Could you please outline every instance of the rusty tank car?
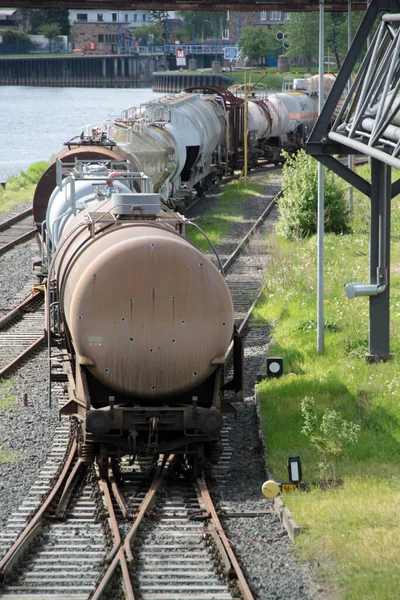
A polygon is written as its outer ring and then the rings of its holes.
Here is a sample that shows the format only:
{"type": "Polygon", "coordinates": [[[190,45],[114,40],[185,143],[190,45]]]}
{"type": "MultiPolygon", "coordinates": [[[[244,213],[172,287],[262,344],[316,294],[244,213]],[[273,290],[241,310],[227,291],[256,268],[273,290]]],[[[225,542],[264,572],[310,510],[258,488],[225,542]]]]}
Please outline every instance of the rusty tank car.
{"type": "Polygon", "coordinates": [[[153,194],[150,180],[142,173],[131,173],[127,164],[126,170],[112,173],[101,164],[78,161],[53,194],[47,210],[44,264],[48,264],[47,327],[51,341],[64,353],[64,368],[68,376],[68,401],[60,412],[74,416],[83,423],[82,457],[88,462],[96,457],[104,470],[110,458],[128,455],[178,453],[200,473],[203,458],[216,463],[221,451],[220,434],[224,412],[233,410],[225,397],[226,390],[231,390],[241,399],[243,378],[242,344],[240,336],[234,334],[232,300],[221,271],[190,242],[185,233],[190,223],[178,213],[162,210],[158,194],[153,194]],[[232,342],[235,347],[235,371],[231,381],[225,381],[224,370],[228,349],[232,342]],[[106,190],[113,174],[111,195],[106,190]]]}

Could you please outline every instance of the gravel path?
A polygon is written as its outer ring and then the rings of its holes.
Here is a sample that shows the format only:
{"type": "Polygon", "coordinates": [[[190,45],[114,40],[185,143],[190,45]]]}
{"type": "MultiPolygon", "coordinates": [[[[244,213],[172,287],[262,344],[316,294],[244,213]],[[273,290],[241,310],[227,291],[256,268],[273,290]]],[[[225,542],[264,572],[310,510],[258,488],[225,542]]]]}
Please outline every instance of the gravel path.
{"type": "MultiPolygon", "coordinates": [[[[13,375],[3,380],[0,386],[0,528],[4,526],[10,513],[18,507],[33,483],[41,466],[45,461],[58,420],[57,407],[49,410],[47,406],[47,385],[46,381],[47,365],[47,351],[43,350],[13,375]],[[23,400],[25,391],[28,395],[28,407],[24,407],[23,400]],[[2,458],[11,458],[12,462],[2,462],[2,458]]],[[[7,312],[28,295],[33,284],[37,282],[31,272],[32,259],[39,255],[38,244],[33,240],[17,247],[0,257],[0,314],[7,312]]]]}

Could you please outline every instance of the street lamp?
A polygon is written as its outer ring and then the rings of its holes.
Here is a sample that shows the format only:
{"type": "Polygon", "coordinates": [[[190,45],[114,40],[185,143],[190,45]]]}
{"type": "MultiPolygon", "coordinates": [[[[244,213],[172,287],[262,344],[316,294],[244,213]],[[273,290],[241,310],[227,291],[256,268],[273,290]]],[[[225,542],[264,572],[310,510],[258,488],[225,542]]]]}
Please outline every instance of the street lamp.
{"type": "Polygon", "coordinates": [[[182,21],[183,24],[187,24],[191,25],[192,29],[192,48],[191,52],[192,56],[192,59],[194,59],[194,24],[192,22],[188,22],[182,21]]]}

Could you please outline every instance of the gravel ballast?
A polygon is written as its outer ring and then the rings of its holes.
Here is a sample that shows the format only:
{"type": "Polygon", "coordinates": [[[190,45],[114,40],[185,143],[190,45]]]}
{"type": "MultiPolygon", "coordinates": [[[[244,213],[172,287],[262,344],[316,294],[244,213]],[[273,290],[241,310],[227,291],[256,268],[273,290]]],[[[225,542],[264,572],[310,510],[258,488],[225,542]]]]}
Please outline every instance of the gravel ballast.
{"type": "MultiPolygon", "coordinates": [[[[3,380],[1,390],[2,401],[6,401],[7,405],[0,409],[0,456],[11,458],[11,462],[0,462],[0,528],[4,526],[12,511],[16,509],[27,494],[47,456],[58,420],[58,411],[56,406],[48,409],[47,362],[47,350],[42,350],[33,358],[29,360],[14,374],[3,380]],[[29,406],[25,407],[23,400],[26,392],[29,406]]],[[[30,293],[32,285],[38,282],[32,274],[32,260],[40,254],[37,242],[33,240],[16,247],[0,257],[0,309],[2,314],[13,308],[30,293]]]]}
{"type": "MultiPolygon", "coordinates": [[[[272,512],[273,505],[261,495],[261,487],[266,478],[263,450],[259,442],[257,413],[254,388],[271,332],[268,326],[251,328],[247,336],[245,366],[246,385],[244,403],[236,403],[237,419],[230,415],[224,419],[230,428],[229,437],[232,453],[230,464],[223,470],[216,469],[214,479],[214,498],[219,502],[219,507],[227,512],[271,511],[263,517],[226,519],[223,522],[236,554],[249,579],[249,583],[257,600],[322,600],[325,596],[323,590],[314,583],[312,566],[296,561],[293,552],[294,547],[276,514],[272,512]]],[[[0,409],[0,439],[5,448],[16,453],[17,462],[0,464],[0,528],[4,526],[8,516],[23,500],[44,462],[57,424],[57,406],[49,409],[47,405],[47,353],[45,349],[10,378],[10,392],[17,398],[8,408],[0,409]],[[23,392],[28,392],[29,406],[23,407],[23,392]]],[[[0,257],[0,294],[2,311],[18,304],[16,297],[24,297],[26,288],[33,279],[31,273],[31,260],[39,254],[36,242],[29,242],[0,257]]],[[[218,248],[222,257],[227,257],[247,227],[247,223],[233,224],[229,235],[218,248]]],[[[260,206],[265,206],[265,198],[249,198],[245,204],[245,221],[261,214],[260,206]]],[[[193,215],[201,215],[211,201],[203,198],[197,204],[193,215]]],[[[218,197],[216,192],[211,202],[216,202],[218,197]]],[[[278,174],[272,170],[272,177],[278,174]]]]}

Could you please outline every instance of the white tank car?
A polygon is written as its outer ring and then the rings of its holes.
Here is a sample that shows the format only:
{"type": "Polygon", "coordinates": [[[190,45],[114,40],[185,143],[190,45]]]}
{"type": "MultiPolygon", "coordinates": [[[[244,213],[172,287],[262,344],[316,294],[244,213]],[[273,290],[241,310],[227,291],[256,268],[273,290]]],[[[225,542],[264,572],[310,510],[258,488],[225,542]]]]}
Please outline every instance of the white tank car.
{"type": "Polygon", "coordinates": [[[47,214],[47,226],[55,255],[55,272],[62,311],[78,360],[99,382],[118,393],[143,398],[158,398],[181,394],[197,387],[210,376],[221,363],[232,338],[233,324],[233,305],[225,280],[214,264],[185,238],[182,217],[161,212],[158,194],[132,193],[128,186],[118,180],[119,190],[107,198],[99,199],[97,177],[110,182],[110,174],[91,172],[84,180],[64,179],[62,189],[55,189],[47,214]],[[146,220],[141,210],[152,211],[146,220]],[[135,220],[135,208],[140,208],[139,217],[135,220]],[[123,216],[114,220],[110,217],[115,213],[123,216]],[[91,234],[90,223],[95,223],[91,234]]]}
{"type": "Polygon", "coordinates": [[[135,109],[125,111],[121,118],[107,125],[107,136],[117,142],[118,146],[134,157],[139,169],[147,174],[153,181],[154,191],[160,192],[163,201],[170,197],[177,198],[181,194],[190,194],[191,190],[210,175],[216,153],[222,153],[226,138],[226,117],[222,107],[214,95],[181,94],[176,96],[167,96],[145,104],[139,112],[135,109]]]}
{"type": "Polygon", "coordinates": [[[250,132],[255,134],[257,139],[280,138],[282,147],[284,147],[290,136],[294,134],[299,130],[299,126],[303,127],[306,133],[310,131],[318,115],[318,101],[316,97],[311,96],[298,92],[284,93],[271,94],[261,101],[255,102],[249,101],[249,124],[250,132]]]}

